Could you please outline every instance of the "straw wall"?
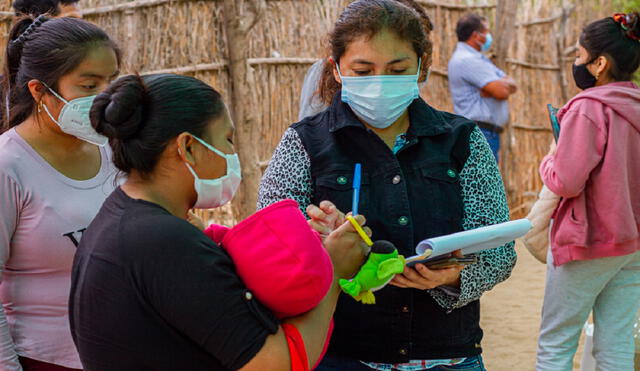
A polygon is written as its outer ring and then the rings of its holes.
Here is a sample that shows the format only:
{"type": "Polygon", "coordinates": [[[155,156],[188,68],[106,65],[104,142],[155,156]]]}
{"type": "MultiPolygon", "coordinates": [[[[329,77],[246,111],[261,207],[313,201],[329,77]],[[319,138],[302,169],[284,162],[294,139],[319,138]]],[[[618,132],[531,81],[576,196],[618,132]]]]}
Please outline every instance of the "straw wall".
{"type": "Polygon", "coordinates": [[[552,139],[546,107],[548,103],[559,107],[578,92],[572,79],[571,65],[575,58],[575,45],[582,27],[592,20],[609,15],[613,12],[608,1],[550,1],[537,0],[522,2],[518,14],[519,27],[510,51],[511,61],[506,72],[519,82],[519,91],[510,99],[511,111],[511,122],[507,135],[503,137],[505,145],[502,168],[513,217],[520,217],[526,215],[542,184],[538,172],[538,166],[542,158],[548,151],[552,139]]]}
{"type": "MultiPolygon", "coordinates": [[[[574,44],[580,29],[587,21],[610,13],[608,1],[527,0],[519,2],[517,30],[510,49],[506,72],[519,82],[519,91],[511,99],[511,126],[504,138],[503,169],[513,216],[523,216],[541,185],[537,170],[541,158],[546,152],[551,139],[545,107],[548,102],[559,106],[577,92],[572,83],[570,67],[573,53],[565,54],[567,48],[574,44]],[[566,8],[566,19],[558,16],[566,8]]],[[[227,67],[227,50],[222,1],[164,0],[142,0],[127,2],[119,0],[81,0],[86,19],[101,26],[117,40],[125,51],[125,72],[178,72],[202,79],[220,91],[229,103],[230,84],[227,67]]],[[[253,90],[254,109],[258,110],[260,142],[256,144],[261,164],[268,161],[283,132],[297,117],[300,86],[309,65],[323,54],[323,41],[332,24],[349,0],[268,0],[266,13],[251,32],[250,64],[254,70],[256,85],[253,90]]],[[[486,15],[493,23],[495,19],[495,1],[443,1],[419,0],[435,24],[433,66],[429,81],[422,93],[425,99],[437,109],[452,110],[446,71],[448,60],[456,46],[455,24],[462,15],[472,10],[486,15]]],[[[213,214],[221,222],[232,224],[233,216],[226,210],[213,214]]],[[[0,23],[0,41],[6,42],[9,22],[5,12],[5,20],[0,23]]],[[[4,2],[0,10],[9,11],[9,2],[4,2]]]]}

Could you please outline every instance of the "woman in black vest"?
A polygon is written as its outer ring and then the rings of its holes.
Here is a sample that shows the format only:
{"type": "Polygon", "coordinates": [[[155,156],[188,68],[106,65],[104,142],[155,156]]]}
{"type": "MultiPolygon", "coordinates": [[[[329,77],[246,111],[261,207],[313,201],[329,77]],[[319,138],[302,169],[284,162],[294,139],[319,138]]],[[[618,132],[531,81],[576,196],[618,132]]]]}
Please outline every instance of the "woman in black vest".
{"type": "MultiPolygon", "coordinates": [[[[489,146],[474,123],[462,117],[433,109],[419,97],[418,82],[431,57],[426,52],[430,43],[415,11],[393,0],[359,0],[350,4],[340,16],[330,37],[331,54],[319,87],[319,96],[330,105],[328,109],[293,125],[286,131],[263,178],[260,190],[259,208],[286,198],[296,199],[314,221],[315,226],[327,233],[342,222],[342,212],[351,209],[352,175],[355,163],[362,163],[361,213],[366,216],[375,238],[392,241],[404,256],[413,255],[416,244],[423,239],[506,221],[509,217],[502,180],[489,146]]],[[[479,323],[479,297],[508,277],[517,259],[511,243],[496,249],[479,253],[477,263],[464,268],[457,266],[431,271],[421,264],[396,276],[389,286],[376,293],[376,305],[362,305],[346,295],[341,296],[335,316],[335,330],[327,356],[318,370],[485,370],[480,356],[482,333],[479,323]]]]}

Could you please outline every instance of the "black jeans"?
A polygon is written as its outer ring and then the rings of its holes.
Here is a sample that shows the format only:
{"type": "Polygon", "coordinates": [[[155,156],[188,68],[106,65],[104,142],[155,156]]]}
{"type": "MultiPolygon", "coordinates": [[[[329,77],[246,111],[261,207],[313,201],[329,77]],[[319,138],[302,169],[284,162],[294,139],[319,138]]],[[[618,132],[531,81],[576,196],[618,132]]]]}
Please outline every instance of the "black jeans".
{"type": "MultiPolygon", "coordinates": [[[[356,360],[327,356],[314,371],[370,371],[374,370],[361,362],[356,360]]],[[[425,370],[434,371],[486,371],[483,362],[482,355],[475,356],[466,358],[465,361],[459,364],[451,366],[437,366],[425,370]]],[[[394,368],[388,371],[395,371],[398,370],[394,368]]]]}

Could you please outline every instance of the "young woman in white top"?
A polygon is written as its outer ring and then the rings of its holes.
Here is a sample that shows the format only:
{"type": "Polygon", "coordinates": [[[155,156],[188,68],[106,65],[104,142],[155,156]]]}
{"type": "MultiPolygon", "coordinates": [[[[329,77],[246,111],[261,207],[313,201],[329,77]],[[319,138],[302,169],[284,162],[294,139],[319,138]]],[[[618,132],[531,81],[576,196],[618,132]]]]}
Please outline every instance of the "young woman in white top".
{"type": "Polygon", "coordinates": [[[97,134],[90,124],[88,113],[95,95],[102,91],[119,72],[120,53],[116,45],[103,30],[85,21],[70,18],[50,19],[41,16],[35,19],[25,18],[18,21],[11,30],[6,52],[3,86],[3,123],[0,138],[0,303],[0,371],[82,369],[69,329],[68,314],[68,299],[73,256],[84,231],[106,198],[115,188],[116,175],[106,138],[97,134]]]}

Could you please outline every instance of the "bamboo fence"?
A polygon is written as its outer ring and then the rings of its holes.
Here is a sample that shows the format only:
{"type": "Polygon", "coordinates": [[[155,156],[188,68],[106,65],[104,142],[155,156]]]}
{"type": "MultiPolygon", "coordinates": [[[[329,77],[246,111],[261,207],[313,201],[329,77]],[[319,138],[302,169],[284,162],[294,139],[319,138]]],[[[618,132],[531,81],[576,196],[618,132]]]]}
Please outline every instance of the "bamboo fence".
{"type": "MultiPolygon", "coordinates": [[[[573,58],[573,46],[582,27],[589,21],[611,13],[610,0],[527,0],[518,2],[516,33],[512,39],[507,59],[506,72],[517,80],[520,90],[510,99],[511,122],[503,141],[502,168],[513,217],[525,216],[541,185],[537,168],[551,141],[545,105],[549,103],[560,106],[577,92],[572,82],[570,68],[573,58]]],[[[210,84],[220,91],[229,105],[231,83],[228,68],[228,47],[225,32],[222,0],[137,0],[126,2],[119,0],[80,0],[85,19],[101,26],[120,44],[125,53],[125,72],[170,72],[194,76],[210,84]]],[[[255,145],[260,163],[266,164],[285,129],[296,120],[301,84],[308,67],[323,55],[326,36],[336,18],[349,0],[268,0],[266,12],[250,32],[249,63],[256,82],[252,92],[252,108],[258,111],[258,141],[255,145]]],[[[421,94],[435,108],[451,111],[452,107],[448,86],[447,63],[456,45],[455,24],[461,16],[471,11],[486,15],[493,24],[496,18],[496,0],[470,0],[464,1],[418,0],[434,23],[435,29],[432,35],[434,46],[432,73],[421,94]]],[[[5,42],[11,20],[10,4],[6,1],[0,9],[0,41],[5,42]]],[[[222,224],[233,224],[234,218],[229,207],[207,214],[222,224]]]]}

